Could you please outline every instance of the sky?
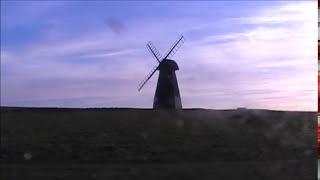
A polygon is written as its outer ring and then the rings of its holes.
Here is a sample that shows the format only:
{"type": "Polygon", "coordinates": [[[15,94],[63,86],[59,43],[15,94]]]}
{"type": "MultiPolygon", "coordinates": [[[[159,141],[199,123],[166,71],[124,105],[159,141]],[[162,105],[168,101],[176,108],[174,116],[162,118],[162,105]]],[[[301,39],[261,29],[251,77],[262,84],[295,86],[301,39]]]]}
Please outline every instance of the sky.
{"type": "Polygon", "coordinates": [[[178,64],[179,68],[176,72],[178,80],[183,108],[231,109],[241,107],[260,109],[317,111],[317,1],[206,1],[201,2],[163,1],[124,1],[120,2],[110,1],[1,1],[1,106],[52,107],[119,107],[152,108],[158,73],[156,73],[139,93],[137,87],[157,63],[146,49],[146,44],[151,41],[163,56],[182,33],[186,41],[176,54],[172,57],[178,64]]]}

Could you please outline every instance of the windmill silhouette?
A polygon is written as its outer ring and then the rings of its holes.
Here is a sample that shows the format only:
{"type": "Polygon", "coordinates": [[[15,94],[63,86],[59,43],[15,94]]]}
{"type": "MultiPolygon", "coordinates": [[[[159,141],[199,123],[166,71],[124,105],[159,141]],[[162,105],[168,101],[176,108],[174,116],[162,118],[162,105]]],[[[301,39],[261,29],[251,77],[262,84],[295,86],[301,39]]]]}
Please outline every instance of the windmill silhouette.
{"type": "Polygon", "coordinates": [[[179,89],[175,72],[175,71],[180,69],[177,64],[174,60],[168,59],[174,55],[182,45],[184,42],[184,38],[182,35],[173,45],[169,50],[167,54],[162,59],[158,50],[156,49],[151,41],[147,43],[147,48],[153,56],[158,62],[158,63],[146,77],[138,86],[138,91],[140,91],[157,70],[159,70],[159,74],[156,91],[155,93],[153,107],[155,109],[182,109],[182,105],[180,95],[179,89]]]}

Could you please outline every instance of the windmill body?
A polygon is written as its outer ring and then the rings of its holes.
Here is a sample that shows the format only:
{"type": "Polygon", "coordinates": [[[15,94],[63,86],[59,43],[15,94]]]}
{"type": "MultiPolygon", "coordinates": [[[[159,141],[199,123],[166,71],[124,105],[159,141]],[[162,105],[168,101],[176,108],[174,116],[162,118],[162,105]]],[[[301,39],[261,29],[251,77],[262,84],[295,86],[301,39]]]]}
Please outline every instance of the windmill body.
{"type": "Polygon", "coordinates": [[[181,109],[182,107],[179,89],[176,76],[175,71],[179,69],[177,63],[172,60],[166,59],[161,61],[160,65],[158,66],[159,74],[156,91],[155,93],[154,100],[153,108],[156,109],[181,109]]]}
{"type": "Polygon", "coordinates": [[[159,75],[158,79],[157,86],[154,98],[153,109],[182,109],[182,105],[180,95],[177,79],[175,71],[179,70],[177,63],[173,60],[168,58],[173,56],[181,46],[184,40],[182,35],[174,44],[163,59],[160,54],[150,41],[147,45],[148,49],[159,63],[139,85],[138,90],[140,91],[142,88],[158,69],[159,75]]]}

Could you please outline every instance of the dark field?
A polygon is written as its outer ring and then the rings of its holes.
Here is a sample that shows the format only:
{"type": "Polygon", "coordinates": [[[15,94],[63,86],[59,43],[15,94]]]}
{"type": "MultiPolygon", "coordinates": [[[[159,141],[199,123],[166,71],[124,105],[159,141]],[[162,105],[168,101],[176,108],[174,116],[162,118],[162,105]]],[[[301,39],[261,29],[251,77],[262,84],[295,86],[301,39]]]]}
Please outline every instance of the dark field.
{"type": "Polygon", "coordinates": [[[317,178],[317,121],[315,113],[301,112],[288,112],[257,110],[220,110],[190,109],[177,112],[171,111],[160,111],[137,109],[75,109],[33,108],[1,108],[1,180],[11,180],[20,179],[27,180],[64,179],[71,180],[104,179],[108,180],[137,179],[167,179],[185,179],[189,180],[198,179],[212,180],[237,179],[260,179],[313,180],[317,178]]]}

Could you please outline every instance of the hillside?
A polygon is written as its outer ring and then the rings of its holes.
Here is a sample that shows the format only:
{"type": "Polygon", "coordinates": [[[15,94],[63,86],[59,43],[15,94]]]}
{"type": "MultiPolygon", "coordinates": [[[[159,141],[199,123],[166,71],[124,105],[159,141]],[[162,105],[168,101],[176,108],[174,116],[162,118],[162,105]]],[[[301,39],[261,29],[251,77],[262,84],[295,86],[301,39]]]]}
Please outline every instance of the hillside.
{"type": "Polygon", "coordinates": [[[259,110],[222,110],[186,109],[178,112],[172,111],[159,111],[144,109],[72,109],[40,108],[10,108],[2,107],[1,112],[1,163],[7,173],[2,173],[4,179],[55,179],[59,177],[63,179],[139,179],[147,178],[148,179],[228,179],[239,178],[254,179],[258,176],[262,179],[315,179],[317,171],[317,122],[315,113],[307,112],[290,112],[259,110]]]}

